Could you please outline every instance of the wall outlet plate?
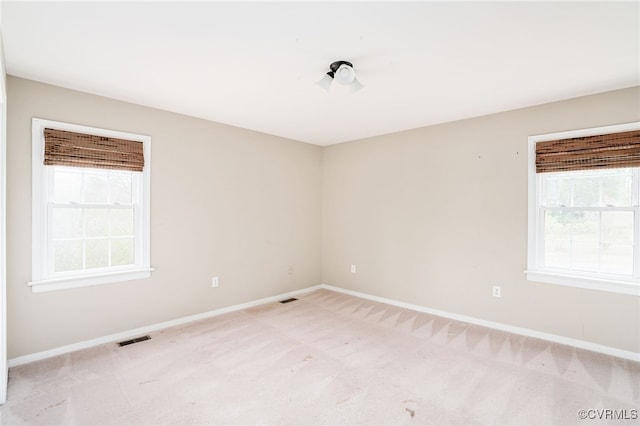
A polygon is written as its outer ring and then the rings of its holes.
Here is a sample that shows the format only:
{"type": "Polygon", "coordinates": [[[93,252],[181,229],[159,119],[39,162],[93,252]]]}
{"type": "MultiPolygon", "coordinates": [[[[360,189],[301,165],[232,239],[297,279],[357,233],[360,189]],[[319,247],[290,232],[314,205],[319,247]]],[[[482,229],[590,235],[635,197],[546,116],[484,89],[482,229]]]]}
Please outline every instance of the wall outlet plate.
{"type": "Polygon", "coordinates": [[[355,274],[357,271],[356,266],[355,264],[351,264],[350,267],[350,271],[355,274]]]}
{"type": "Polygon", "coordinates": [[[219,286],[219,277],[212,277],[212,287],[215,288],[219,286]]]}
{"type": "Polygon", "coordinates": [[[492,293],[493,297],[500,298],[501,296],[501,287],[499,286],[493,286],[492,291],[492,293]]]}

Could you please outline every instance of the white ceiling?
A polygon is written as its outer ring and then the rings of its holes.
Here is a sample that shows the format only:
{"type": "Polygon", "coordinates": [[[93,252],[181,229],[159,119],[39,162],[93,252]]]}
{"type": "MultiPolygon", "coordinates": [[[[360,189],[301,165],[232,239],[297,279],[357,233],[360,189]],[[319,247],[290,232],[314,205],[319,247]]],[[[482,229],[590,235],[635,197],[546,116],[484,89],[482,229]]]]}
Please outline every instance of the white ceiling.
{"type": "Polygon", "coordinates": [[[640,45],[639,2],[352,2],[192,2],[103,2],[2,2],[1,14],[7,73],[13,75],[320,145],[331,144],[640,84],[640,45]],[[337,60],[350,60],[365,88],[355,94],[327,93],[314,84],[327,72],[330,63],[337,60]]]}

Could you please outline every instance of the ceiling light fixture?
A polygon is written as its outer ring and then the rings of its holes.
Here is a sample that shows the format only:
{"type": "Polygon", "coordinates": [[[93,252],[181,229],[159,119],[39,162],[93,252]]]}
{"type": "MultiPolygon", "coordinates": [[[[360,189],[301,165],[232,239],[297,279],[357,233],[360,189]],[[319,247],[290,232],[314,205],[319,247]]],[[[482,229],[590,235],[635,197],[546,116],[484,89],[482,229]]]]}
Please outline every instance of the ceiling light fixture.
{"type": "Polygon", "coordinates": [[[331,88],[334,82],[347,87],[353,92],[357,91],[364,87],[357,79],[355,73],[352,63],[342,60],[331,63],[329,67],[330,69],[321,80],[316,83],[317,84],[328,92],[331,88]]]}

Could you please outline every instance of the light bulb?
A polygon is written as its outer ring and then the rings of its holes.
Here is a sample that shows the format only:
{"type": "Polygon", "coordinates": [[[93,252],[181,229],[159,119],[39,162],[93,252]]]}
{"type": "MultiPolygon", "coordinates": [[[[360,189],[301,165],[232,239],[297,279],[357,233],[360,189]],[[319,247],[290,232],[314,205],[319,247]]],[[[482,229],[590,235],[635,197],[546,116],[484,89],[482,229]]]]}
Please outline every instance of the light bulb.
{"type": "Polygon", "coordinates": [[[345,65],[341,65],[335,74],[335,79],[339,84],[346,85],[351,84],[354,80],[355,76],[355,72],[352,67],[345,65]]]}
{"type": "Polygon", "coordinates": [[[328,92],[330,88],[331,84],[333,80],[332,76],[328,73],[323,76],[323,77],[320,81],[316,82],[317,85],[321,87],[328,92]]]}

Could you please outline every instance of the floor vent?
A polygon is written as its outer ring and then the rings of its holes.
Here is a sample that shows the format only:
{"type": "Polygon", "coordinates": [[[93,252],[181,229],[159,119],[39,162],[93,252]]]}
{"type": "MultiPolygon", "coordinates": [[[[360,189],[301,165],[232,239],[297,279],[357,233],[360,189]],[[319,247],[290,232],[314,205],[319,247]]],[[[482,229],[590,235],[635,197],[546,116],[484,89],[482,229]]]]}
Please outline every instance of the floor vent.
{"type": "Polygon", "coordinates": [[[284,304],[292,302],[297,300],[299,299],[294,298],[290,298],[285,300],[280,301],[280,303],[284,304]]]}
{"type": "Polygon", "coordinates": [[[145,335],[145,336],[140,337],[124,341],[118,342],[118,345],[121,347],[125,346],[144,341],[149,340],[151,339],[149,335],[145,335]]]}

